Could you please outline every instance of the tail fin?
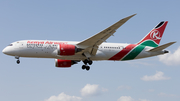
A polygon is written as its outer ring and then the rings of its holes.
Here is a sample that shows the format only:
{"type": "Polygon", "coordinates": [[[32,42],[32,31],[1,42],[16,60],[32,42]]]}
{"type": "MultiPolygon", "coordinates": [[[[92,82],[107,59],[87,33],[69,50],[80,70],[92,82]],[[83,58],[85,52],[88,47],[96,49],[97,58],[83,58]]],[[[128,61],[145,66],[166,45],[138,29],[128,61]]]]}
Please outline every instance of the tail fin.
{"type": "Polygon", "coordinates": [[[157,47],[158,46],[160,42],[164,31],[168,22],[169,21],[163,21],[161,22],[147,34],[141,41],[136,44],[141,45],[154,47],[157,47]]]}

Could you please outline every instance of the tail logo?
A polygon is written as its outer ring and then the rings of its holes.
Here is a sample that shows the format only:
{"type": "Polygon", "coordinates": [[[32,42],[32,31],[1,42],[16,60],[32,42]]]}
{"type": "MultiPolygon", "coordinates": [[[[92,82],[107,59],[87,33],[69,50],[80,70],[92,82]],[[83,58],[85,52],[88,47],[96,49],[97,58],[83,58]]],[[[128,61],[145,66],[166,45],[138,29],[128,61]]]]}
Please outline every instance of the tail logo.
{"type": "Polygon", "coordinates": [[[157,40],[161,39],[160,34],[161,33],[157,30],[153,30],[155,31],[152,31],[150,35],[151,39],[156,40],[157,40]]]}

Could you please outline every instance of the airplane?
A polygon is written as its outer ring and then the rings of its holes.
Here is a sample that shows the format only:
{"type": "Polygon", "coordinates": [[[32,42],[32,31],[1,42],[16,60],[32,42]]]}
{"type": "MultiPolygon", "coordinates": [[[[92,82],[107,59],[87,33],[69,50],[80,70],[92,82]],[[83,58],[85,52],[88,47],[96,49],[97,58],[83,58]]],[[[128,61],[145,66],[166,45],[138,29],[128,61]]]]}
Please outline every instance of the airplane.
{"type": "Polygon", "coordinates": [[[107,60],[114,61],[122,61],[138,59],[150,57],[164,54],[170,52],[166,50],[163,50],[176,42],[170,42],[166,44],[158,46],[161,40],[161,39],[168,21],[163,21],[161,22],[157,25],[141,40],[137,43],[136,44],[116,43],[107,43],[106,40],[111,36],[113,36],[117,29],[136,14],[132,15],[127,17],[120,20],[114,24],[100,32],[91,37],[80,42],[70,41],[63,41],[41,40],[23,40],[14,42],[10,44],[1,51],[6,55],[15,56],[18,65],[20,62],[19,58],[22,57],[43,58],[54,58],[55,60],[55,65],[56,67],[65,68],[71,67],[72,65],[76,64],[81,61],[85,64],[83,66],[82,64],[82,69],[90,70],[89,64],[90,65],[92,65],[93,61],[107,60]]]}

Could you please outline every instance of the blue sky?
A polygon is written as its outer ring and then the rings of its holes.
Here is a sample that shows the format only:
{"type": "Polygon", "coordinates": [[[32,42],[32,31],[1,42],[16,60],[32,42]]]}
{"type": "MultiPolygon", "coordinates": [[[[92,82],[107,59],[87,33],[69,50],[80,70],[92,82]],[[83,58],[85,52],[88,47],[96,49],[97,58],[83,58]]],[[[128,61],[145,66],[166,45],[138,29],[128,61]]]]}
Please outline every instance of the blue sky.
{"type": "Polygon", "coordinates": [[[76,1],[72,0],[65,0],[67,1],[57,0],[52,1],[46,0],[32,0],[28,1],[24,0],[0,0],[0,33],[1,41],[0,50],[2,50],[10,43],[15,41],[27,39],[48,40],[58,40],[81,41],[97,33],[123,18],[136,13],[138,14],[132,18],[126,23],[118,29],[114,36],[110,37],[106,42],[125,43],[136,43],[142,38],[156,25],[161,21],[169,21],[160,44],[164,44],[172,41],[176,41],[178,42],[168,48],[171,52],[170,54],[166,55],[137,60],[122,62],[102,61],[94,62],[89,72],[81,70],[82,62],[67,69],[57,68],[56,69],[54,59],[21,58],[21,64],[17,65],[14,57],[8,56],[0,52],[0,100],[3,101],[103,101],[167,101],[171,100],[176,101],[180,101],[180,82],[179,78],[180,64],[180,47],[179,43],[180,31],[179,25],[180,23],[179,0],[170,1],[168,0],[113,0],[109,1],[105,0],[93,0],[89,1],[79,0],[76,1]]]}

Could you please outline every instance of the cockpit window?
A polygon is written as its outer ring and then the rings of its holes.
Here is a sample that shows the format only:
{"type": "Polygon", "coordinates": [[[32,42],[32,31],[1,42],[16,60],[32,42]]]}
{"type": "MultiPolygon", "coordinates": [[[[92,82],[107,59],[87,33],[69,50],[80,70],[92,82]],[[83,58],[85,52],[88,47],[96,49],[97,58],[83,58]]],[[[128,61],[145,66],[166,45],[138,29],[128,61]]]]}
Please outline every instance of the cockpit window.
{"type": "Polygon", "coordinates": [[[13,46],[13,44],[9,44],[8,46],[13,46]]]}

